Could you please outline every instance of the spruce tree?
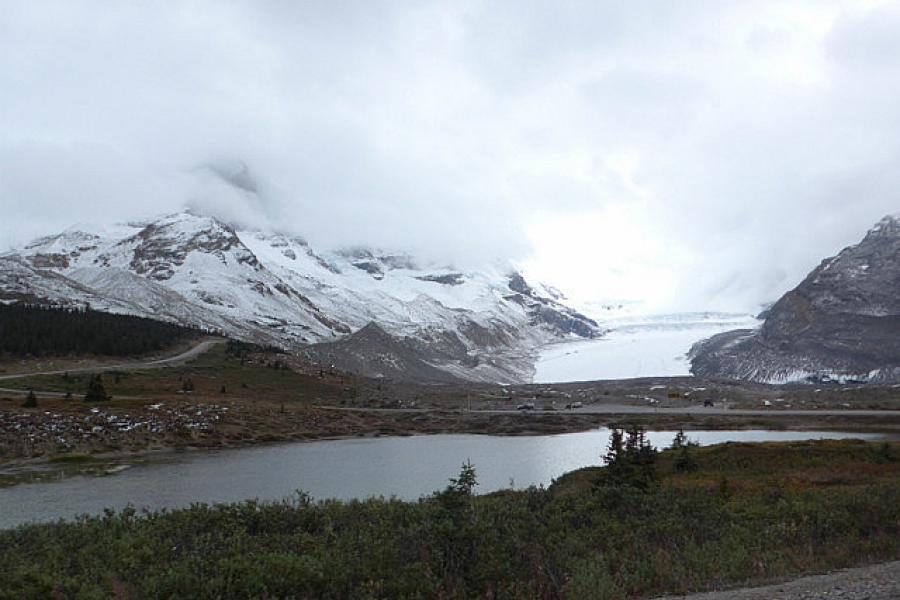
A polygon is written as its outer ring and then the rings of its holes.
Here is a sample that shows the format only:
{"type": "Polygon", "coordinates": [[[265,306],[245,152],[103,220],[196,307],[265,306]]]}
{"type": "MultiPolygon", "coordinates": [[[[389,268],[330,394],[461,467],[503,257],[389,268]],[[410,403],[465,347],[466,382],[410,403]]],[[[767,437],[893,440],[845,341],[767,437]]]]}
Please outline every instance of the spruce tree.
{"type": "Polygon", "coordinates": [[[468,459],[462,466],[458,478],[450,478],[450,483],[444,491],[437,494],[437,498],[441,505],[453,515],[455,523],[467,512],[470,518],[475,515],[474,492],[474,487],[478,485],[475,467],[468,459]]]}
{"type": "Polygon", "coordinates": [[[623,431],[618,428],[612,428],[610,438],[606,453],[603,458],[604,463],[607,467],[611,467],[621,463],[625,455],[623,436],[623,431]]]}
{"type": "Polygon", "coordinates": [[[655,466],[656,460],[656,451],[647,438],[643,427],[631,426],[626,431],[616,428],[612,430],[608,447],[604,458],[604,462],[607,468],[607,481],[618,484],[625,484],[642,489],[647,489],[653,486],[657,479],[655,466]]]}
{"type": "Polygon", "coordinates": [[[477,481],[475,467],[468,459],[462,466],[459,477],[450,479],[450,484],[449,488],[458,494],[467,496],[473,494],[474,486],[478,485],[477,481]]]}
{"type": "Polygon", "coordinates": [[[674,439],[671,448],[677,452],[674,464],[675,470],[683,473],[695,471],[699,466],[691,453],[691,449],[697,446],[696,442],[691,442],[684,433],[684,430],[679,430],[674,439]]]}
{"type": "Polygon", "coordinates": [[[87,391],[84,398],[84,401],[89,403],[105,401],[109,399],[102,382],[102,378],[100,374],[92,375],[89,381],[87,391]]]}
{"type": "Polygon", "coordinates": [[[33,390],[30,390],[22,406],[26,408],[36,408],[38,405],[36,396],[33,390]]]}

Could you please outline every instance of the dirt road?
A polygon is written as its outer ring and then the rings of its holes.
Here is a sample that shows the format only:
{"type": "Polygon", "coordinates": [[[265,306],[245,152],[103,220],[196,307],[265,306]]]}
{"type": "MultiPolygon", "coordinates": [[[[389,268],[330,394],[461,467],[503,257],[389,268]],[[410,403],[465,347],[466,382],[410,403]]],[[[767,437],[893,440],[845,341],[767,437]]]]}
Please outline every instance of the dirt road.
{"type": "Polygon", "coordinates": [[[5,381],[43,375],[54,375],[67,373],[71,374],[82,372],[103,372],[124,369],[137,369],[160,368],[183,363],[197,357],[216,345],[225,342],[221,339],[204,339],[199,342],[189,349],[176,355],[143,362],[133,362],[110,365],[100,365],[89,367],[36,372],[0,375],[0,381],[5,381]]]}
{"type": "Polygon", "coordinates": [[[817,600],[825,598],[836,600],[895,600],[900,598],[900,561],[865,567],[850,569],[824,575],[811,576],[779,584],[753,588],[744,588],[725,591],[701,593],[675,597],[665,597],[665,600],[817,600]]]}

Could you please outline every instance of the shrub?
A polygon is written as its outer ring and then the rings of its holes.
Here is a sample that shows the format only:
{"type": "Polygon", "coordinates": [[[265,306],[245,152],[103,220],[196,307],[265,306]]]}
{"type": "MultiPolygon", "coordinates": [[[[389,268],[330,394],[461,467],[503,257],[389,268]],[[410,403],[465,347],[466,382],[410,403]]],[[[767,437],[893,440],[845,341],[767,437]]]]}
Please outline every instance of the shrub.
{"type": "Polygon", "coordinates": [[[22,405],[25,408],[37,408],[38,404],[36,396],[33,390],[30,390],[27,395],[25,400],[22,405]]]}

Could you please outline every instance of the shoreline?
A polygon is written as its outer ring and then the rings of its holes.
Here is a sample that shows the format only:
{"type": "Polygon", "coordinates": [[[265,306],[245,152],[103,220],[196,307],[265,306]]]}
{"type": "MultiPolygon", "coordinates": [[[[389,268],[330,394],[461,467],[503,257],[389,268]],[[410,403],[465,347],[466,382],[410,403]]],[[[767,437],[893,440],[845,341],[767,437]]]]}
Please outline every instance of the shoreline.
{"type": "MultiPolygon", "coordinates": [[[[239,451],[244,449],[320,442],[420,436],[467,435],[510,437],[540,437],[580,433],[613,426],[638,425],[649,431],[777,431],[816,431],[882,435],[891,440],[900,439],[900,423],[887,424],[882,420],[871,422],[856,420],[835,422],[834,418],[808,419],[802,416],[778,417],[777,413],[764,418],[724,418],[720,415],[709,415],[697,420],[694,415],[618,414],[606,413],[524,414],[509,411],[509,414],[456,411],[428,411],[430,419],[427,423],[413,419],[423,416],[421,412],[388,409],[378,412],[380,416],[398,417],[416,415],[406,423],[395,421],[396,427],[388,429],[383,424],[354,432],[335,434],[324,430],[319,433],[304,431],[279,437],[244,439],[213,438],[200,443],[155,444],[133,450],[58,453],[42,456],[0,459],[0,490],[19,485],[79,476],[110,476],[123,470],[188,454],[227,451],[239,451]],[[507,417],[502,423],[491,423],[491,417],[507,417]]],[[[325,410],[339,410],[366,414],[366,410],[319,407],[325,410]]]]}
{"type": "MultiPolygon", "coordinates": [[[[36,593],[73,580],[72,588],[105,591],[112,576],[130,582],[144,594],[160,589],[160,576],[169,577],[185,595],[210,588],[209,575],[241,561],[252,566],[252,586],[236,589],[232,579],[214,595],[252,595],[263,587],[288,596],[304,584],[308,595],[366,595],[372,581],[383,582],[385,594],[416,588],[428,597],[443,594],[442,577],[422,579],[420,573],[439,573],[444,564],[433,548],[475,547],[477,561],[494,560],[490,570],[465,591],[468,598],[503,577],[513,586],[526,582],[538,597],[546,581],[534,567],[535,555],[567,579],[561,591],[578,598],[596,591],[599,573],[618,595],[648,597],[765,584],[856,565],[894,560],[897,555],[898,442],[759,440],[763,443],[712,443],[689,450],[690,468],[684,468],[685,452],[670,448],[655,455],[651,468],[624,471],[591,463],[567,467],[546,486],[507,489],[502,477],[493,476],[490,491],[478,493],[474,471],[465,488],[428,484],[431,494],[403,497],[380,495],[340,499],[285,491],[291,482],[256,500],[230,499],[165,504],[144,508],[119,501],[116,508],[79,509],[85,517],[26,521],[3,530],[6,590],[31,585],[36,593]],[[467,527],[461,544],[439,546],[448,526],[467,527]],[[648,572],[619,568],[623,564],[644,564],[648,556],[656,557],[648,572]],[[342,578],[323,580],[315,574],[331,564],[342,578]],[[70,550],[74,545],[89,559],[72,562],[70,550]],[[310,556],[318,557],[313,573],[304,568],[310,556]],[[539,554],[563,540],[553,557],[539,554]],[[613,561],[598,562],[597,547],[613,561]],[[413,562],[414,571],[397,567],[413,562]],[[286,568],[296,575],[284,580],[286,568]],[[134,564],[146,569],[134,575],[134,564]]],[[[118,488],[113,479],[93,488],[88,481],[82,497],[95,498],[97,490],[118,488]]],[[[26,493],[20,506],[30,511],[26,493]]],[[[214,479],[218,486],[231,479],[214,479]]]]}
{"type": "Polygon", "coordinates": [[[38,407],[22,408],[21,400],[0,395],[0,487],[42,477],[41,473],[104,473],[104,466],[205,449],[239,449],[269,444],[417,435],[464,434],[507,436],[535,436],[573,433],[614,425],[639,425],[649,430],[817,430],[900,435],[900,395],[893,386],[830,386],[814,387],[773,386],[691,377],[660,377],[546,384],[500,385],[480,383],[440,384],[359,378],[346,373],[316,370],[287,357],[260,352],[235,354],[213,339],[199,340],[194,351],[106,377],[105,387],[112,400],[90,403],[60,398],[69,390],[80,394],[86,385],[86,376],[23,375],[5,385],[17,388],[16,398],[30,389],[39,390],[38,407]]]}

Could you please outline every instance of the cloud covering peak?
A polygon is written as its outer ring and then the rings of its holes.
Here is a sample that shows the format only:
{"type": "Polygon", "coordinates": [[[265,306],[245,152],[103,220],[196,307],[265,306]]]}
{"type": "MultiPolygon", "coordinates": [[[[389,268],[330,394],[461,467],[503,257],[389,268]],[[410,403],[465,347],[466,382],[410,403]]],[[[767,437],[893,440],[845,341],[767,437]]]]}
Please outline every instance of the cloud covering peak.
{"type": "Polygon", "coordinates": [[[650,299],[662,307],[749,308],[790,288],[823,257],[856,240],[881,216],[899,210],[900,12],[895,4],[874,2],[573,2],[564,6],[543,2],[276,2],[102,3],[84,0],[3,3],[0,33],[0,202],[7,217],[0,226],[0,245],[16,244],[75,222],[129,220],[191,207],[228,219],[302,234],[318,245],[399,247],[456,262],[511,258],[578,298],[650,299]]]}

